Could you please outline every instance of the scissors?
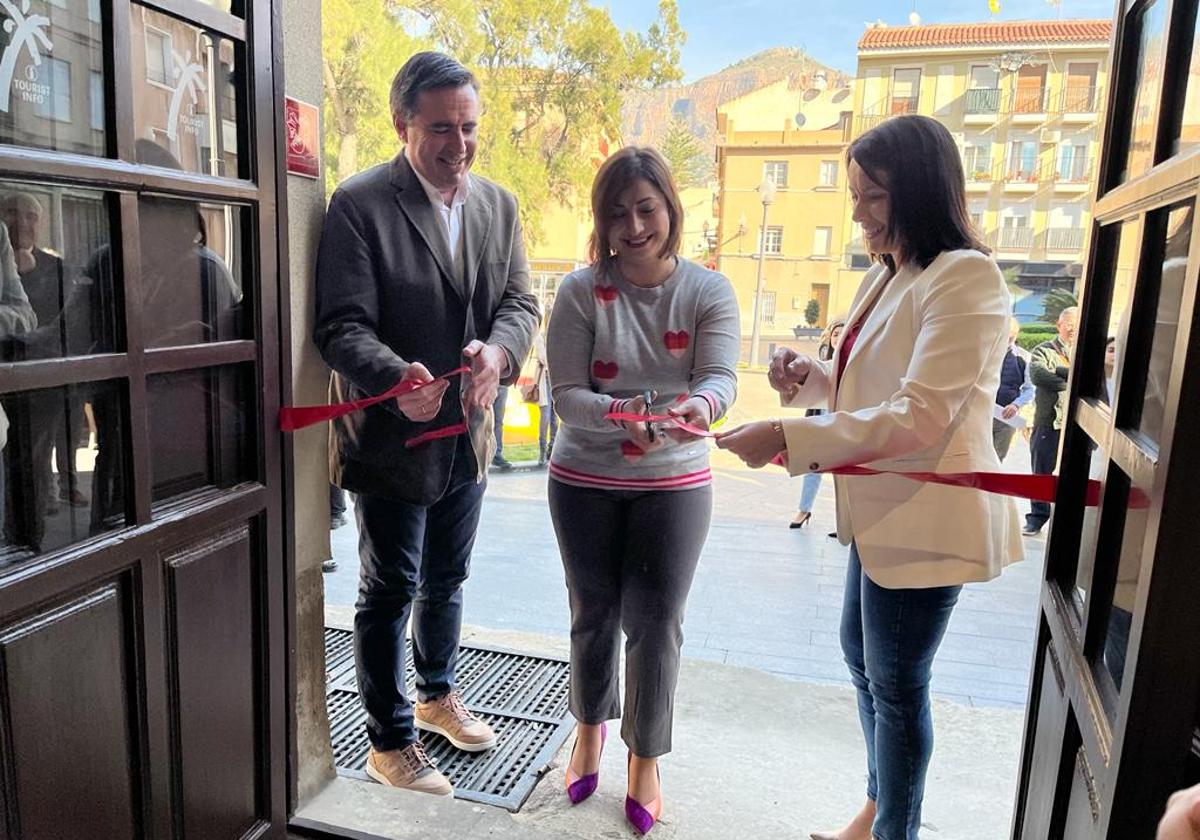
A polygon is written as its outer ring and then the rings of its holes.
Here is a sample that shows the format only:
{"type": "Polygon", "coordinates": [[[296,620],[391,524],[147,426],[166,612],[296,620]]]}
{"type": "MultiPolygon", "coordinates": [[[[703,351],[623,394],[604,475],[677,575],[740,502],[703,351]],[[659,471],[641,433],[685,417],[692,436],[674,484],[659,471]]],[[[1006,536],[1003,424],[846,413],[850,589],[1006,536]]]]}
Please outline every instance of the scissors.
{"type": "MultiPolygon", "coordinates": [[[[643,410],[645,416],[648,417],[652,415],[652,406],[653,394],[650,389],[645,389],[643,392],[644,405],[643,410]]],[[[647,419],[645,426],[649,443],[655,443],[657,434],[654,425],[647,419]]]]}

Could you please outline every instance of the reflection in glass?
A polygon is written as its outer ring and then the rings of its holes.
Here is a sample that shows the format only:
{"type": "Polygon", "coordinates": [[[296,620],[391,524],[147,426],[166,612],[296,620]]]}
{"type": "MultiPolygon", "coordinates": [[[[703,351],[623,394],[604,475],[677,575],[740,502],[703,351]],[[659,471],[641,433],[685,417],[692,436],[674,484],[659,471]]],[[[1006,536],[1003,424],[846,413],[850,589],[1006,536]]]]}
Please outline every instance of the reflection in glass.
{"type": "Polygon", "coordinates": [[[101,16],[89,16],[88,0],[56,0],[50,4],[11,0],[0,5],[4,47],[0,52],[0,143],[100,156],[106,153],[103,92],[104,64],[101,16]],[[100,77],[98,88],[90,79],[100,77]]]}
{"type": "Polygon", "coordinates": [[[242,209],[233,206],[151,196],[140,200],[139,209],[145,341],[148,347],[176,346],[248,338],[249,321],[243,307],[242,209]]]}
{"type": "Polygon", "coordinates": [[[1149,506],[1143,493],[1134,485],[1130,489],[1128,509],[1126,513],[1124,531],[1118,564],[1116,584],[1102,654],[1103,663],[1111,676],[1118,691],[1122,685],[1132,618],[1140,573],[1143,545],[1149,514],[1149,506]]]}
{"type": "Polygon", "coordinates": [[[154,376],[148,380],[149,420],[153,501],[158,502],[207,487],[228,488],[240,482],[257,478],[252,437],[254,427],[248,414],[254,395],[252,365],[213,368],[154,376]]]}
{"type": "Polygon", "coordinates": [[[1139,430],[1157,442],[1161,436],[1166,394],[1172,365],[1193,223],[1193,207],[1189,205],[1170,210],[1167,221],[1166,239],[1151,351],[1148,366],[1145,391],[1139,430]]]}
{"type": "Polygon", "coordinates": [[[1128,155],[1122,181],[1138,177],[1148,171],[1154,165],[1154,144],[1158,111],[1158,100],[1166,52],[1166,22],[1168,3],[1164,0],[1151,0],[1130,24],[1136,27],[1139,34],[1136,54],[1137,66],[1131,89],[1136,92],[1131,117],[1128,155]]]}
{"type": "Polygon", "coordinates": [[[135,4],[130,7],[134,89],[134,128],[139,139],[159,146],[159,154],[148,156],[138,149],[138,161],[169,168],[228,177],[246,176],[239,169],[239,116],[241,97],[235,82],[239,76],[234,43],[169,16],[135,4]]]}
{"type": "Polygon", "coordinates": [[[0,395],[0,429],[7,423],[7,434],[0,434],[0,567],[81,541],[91,535],[124,526],[123,447],[120,392],[116,383],[100,382],[0,395]]]}
{"type": "Polygon", "coordinates": [[[1113,406],[1115,385],[1123,363],[1122,343],[1127,333],[1129,311],[1138,259],[1137,241],[1140,225],[1134,222],[1125,222],[1121,227],[1113,281],[1113,291],[1109,305],[1107,337],[1101,361],[1103,367],[1098,393],[1091,394],[1109,406],[1113,406]]]}
{"type": "MultiPolygon", "coordinates": [[[[1099,506],[1089,506],[1084,509],[1080,540],[1074,597],[1079,616],[1083,617],[1087,594],[1090,590],[1094,571],[1095,555],[1098,544],[1099,506]]],[[[1104,481],[1108,458],[1105,451],[1093,445],[1091,449],[1088,476],[1089,480],[1104,481]]],[[[1077,430],[1076,434],[1084,434],[1077,430]]]]}
{"type": "Polygon", "coordinates": [[[11,246],[10,254],[20,286],[36,317],[36,329],[5,335],[0,329],[0,362],[24,361],[116,351],[116,316],[118,308],[114,299],[111,261],[107,257],[110,238],[108,208],[103,194],[88,190],[0,180],[0,218],[11,246]]]}
{"type": "Polygon", "coordinates": [[[1187,80],[1179,134],[1176,138],[1171,150],[1172,155],[1186,153],[1200,144],[1200,18],[1198,18],[1193,40],[1188,70],[1187,80]]]}

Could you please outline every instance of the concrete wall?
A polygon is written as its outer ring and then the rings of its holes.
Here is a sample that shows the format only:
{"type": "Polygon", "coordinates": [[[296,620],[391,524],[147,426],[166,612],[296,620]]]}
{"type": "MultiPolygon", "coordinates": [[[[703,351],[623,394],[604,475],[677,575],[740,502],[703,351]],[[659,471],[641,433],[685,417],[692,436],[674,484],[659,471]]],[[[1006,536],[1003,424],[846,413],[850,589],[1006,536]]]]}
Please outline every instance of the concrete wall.
{"type": "MultiPolygon", "coordinates": [[[[296,639],[295,664],[297,684],[296,733],[299,759],[298,791],[301,804],[317,792],[334,774],[325,704],[323,627],[324,623],[324,598],[321,562],[330,557],[327,450],[327,428],[325,424],[298,432],[293,435],[293,473],[292,498],[296,579],[296,639]]],[[[286,175],[289,252],[285,278],[289,286],[293,404],[313,404],[325,402],[328,371],[311,341],[313,316],[313,282],[316,248],[325,207],[323,172],[321,181],[286,175]]],[[[283,4],[285,94],[321,107],[323,100],[320,27],[313,24],[321,20],[321,0],[287,0],[283,4]]]]}

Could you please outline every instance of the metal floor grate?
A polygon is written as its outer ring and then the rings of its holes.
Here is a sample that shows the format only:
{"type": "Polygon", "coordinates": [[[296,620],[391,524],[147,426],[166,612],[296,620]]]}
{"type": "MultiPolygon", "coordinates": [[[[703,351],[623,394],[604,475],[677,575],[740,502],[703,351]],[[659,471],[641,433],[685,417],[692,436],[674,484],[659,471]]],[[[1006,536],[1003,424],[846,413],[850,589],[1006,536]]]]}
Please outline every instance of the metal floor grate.
{"type": "MultiPolygon", "coordinates": [[[[429,755],[454,786],[456,798],[502,807],[514,812],[519,811],[551,759],[566,740],[575,724],[568,711],[568,662],[564,659],[523,654],[475,645],[460,647],[456,676],[466,705],[494,728],[499,739],[496,748],[476,755],[457,750],[444,737],[420,733],[429,755]]],[[[341,775],[367,780],[364,768],[369,744],[365,729],[365,716],[356,691],[352,631],[326,627],[325,632],[327,703],[335,765],[341,775]]],[[[415,696],[410,642],[406,652],[406,690],[411,698],[415,696]]]]}

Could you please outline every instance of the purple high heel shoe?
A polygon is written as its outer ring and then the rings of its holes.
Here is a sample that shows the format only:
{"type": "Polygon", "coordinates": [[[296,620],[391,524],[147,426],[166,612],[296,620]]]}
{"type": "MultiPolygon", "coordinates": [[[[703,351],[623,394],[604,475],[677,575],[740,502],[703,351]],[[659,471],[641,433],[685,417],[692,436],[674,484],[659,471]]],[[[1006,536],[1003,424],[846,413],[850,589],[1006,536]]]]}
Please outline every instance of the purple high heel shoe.
{"type": "MultiPolygon", "coordinates": [[[[639,834],[644,835],[650,831],[661,816],[662,805],[661,788],[661,772],[656,764],[656,773],[658,777],[660,790],[659,796],[644,805],[640,803],[631,796],[627,794],[625,801],[625,813],[627,821],[639,834]]],[[[627,762],[627,768],[631,763],[632,755],[631,753],[627,762]]]]}
{"type": "MultiPolygon", "coordinates": [[[[581,777],[576,777],[572,770],[570,759],[565,774],[567,795],[573,805],[579,804],[593,794],[597,788],[599,771],[585,775],[581,777]]],[[[602,722],[600,726],[601,740],[601,747],[600,754],[602,754],[607,732],[606,723],[602,722]]],[[[573,759],[574,746],[571,753],[573,759]]]]}

